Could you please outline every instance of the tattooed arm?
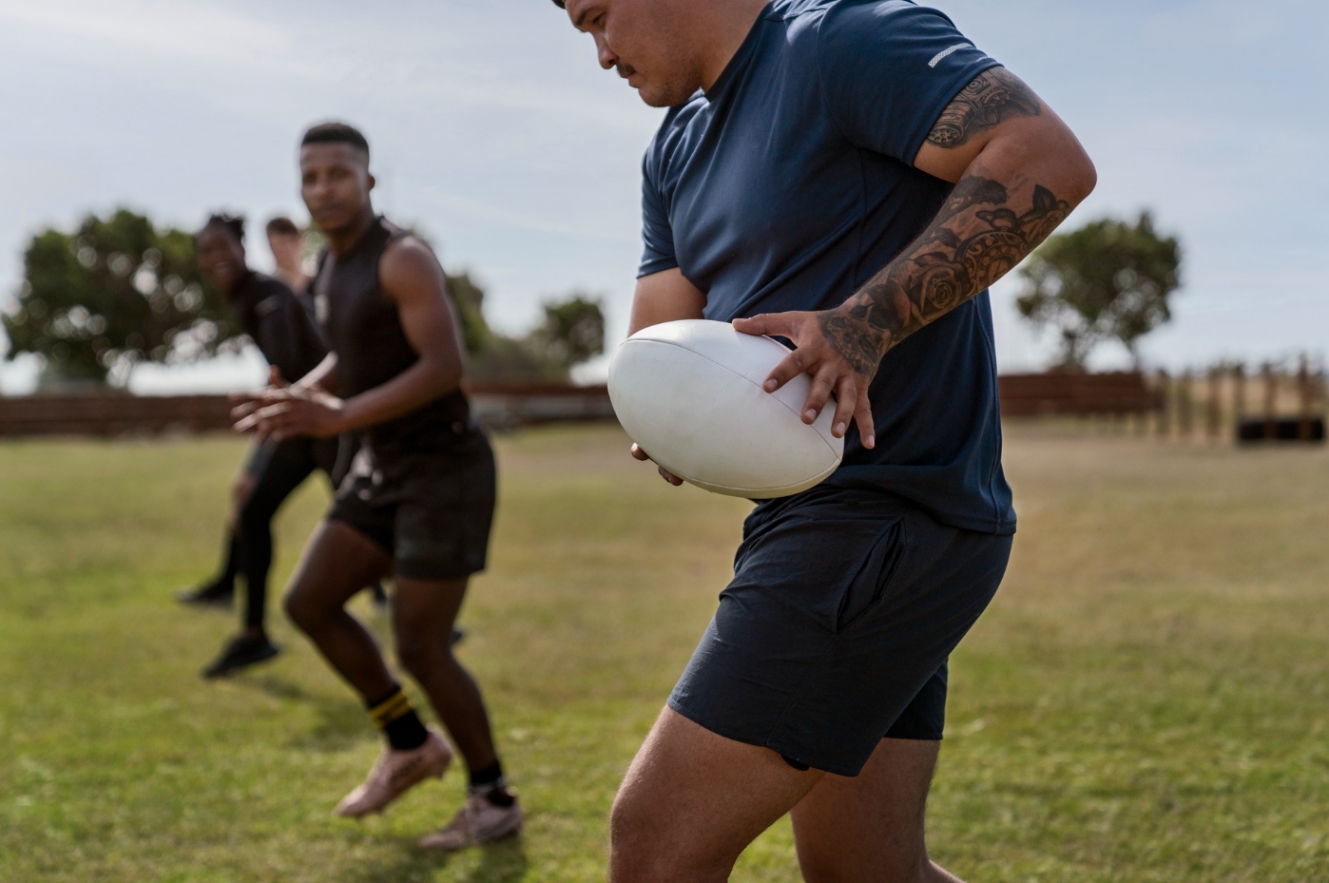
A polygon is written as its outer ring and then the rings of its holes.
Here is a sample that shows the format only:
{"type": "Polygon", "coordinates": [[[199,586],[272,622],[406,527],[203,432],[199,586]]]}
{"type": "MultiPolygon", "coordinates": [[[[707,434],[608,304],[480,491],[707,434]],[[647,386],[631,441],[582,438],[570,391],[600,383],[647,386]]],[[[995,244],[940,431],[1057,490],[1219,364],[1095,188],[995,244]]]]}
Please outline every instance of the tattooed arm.
{"type": "Polygon", "coordinates": [[[915,159],[915,168],[956,184],[937,217],[919,237],[840,307],[829,311],[770,314],[733,322],[743,333],[784,335],[797,347],[770,375],[765,388],[772,392],[802,372],[813,375],[812,390],[804,407],[803,421],[813,423],[833,392],[837,399],[833,433],[843,435],[852,416],[866,447],[874,447],[874,426],[867,392],[883,356],[901,340],[978,294],[1011,270],[1055,229],[1095,185],[1093,165],[1070,130],[1026,85],[1002,67],[981,74],[960,92],[939,117],[915,159]]]}

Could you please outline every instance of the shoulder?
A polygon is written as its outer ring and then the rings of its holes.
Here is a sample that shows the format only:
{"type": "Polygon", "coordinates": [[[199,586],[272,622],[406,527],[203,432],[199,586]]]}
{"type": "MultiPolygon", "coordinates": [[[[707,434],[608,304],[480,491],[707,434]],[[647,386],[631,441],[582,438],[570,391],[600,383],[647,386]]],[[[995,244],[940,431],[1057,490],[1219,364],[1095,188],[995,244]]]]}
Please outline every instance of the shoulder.
{"type": "Polygon", "coordinates": [[[250,272],[234,292],[232,298],[233,305],[242,312],[257,313],[260,318],[270,313],[286,300],[294,298],[294,292],[280,280],[262,273],[250,272]]]}
{"type": "Polygon", "coordinates": [[[879,49],[883,42],[910,41],[926,35],[938,28],[954,31],[954,25],[950,18],[937,9],[918,5],[908,0],[832,0],[827,2],[819,31],[819,37],[825,51],[851,52],[871,47],[879,49]]]}
{"type": "Polygon", "coordinates": [[[424,285],[437,284],[443,277],[443,272],[436,256],[428,244],[417,236],[407,231],[393,227],[393,234],[384,247],[379,263],[378,272],[380,284],[386,293],[394,298],[405,291],[413,291],[424,285]]]}
{"type": "Polygon", "coordinates": [[[295,293],[285,282],[275,277],[255,272],[252,277],[254,290],[259,299],[276,296],[284,298],[288,297],[295,298],[295,293]]]}

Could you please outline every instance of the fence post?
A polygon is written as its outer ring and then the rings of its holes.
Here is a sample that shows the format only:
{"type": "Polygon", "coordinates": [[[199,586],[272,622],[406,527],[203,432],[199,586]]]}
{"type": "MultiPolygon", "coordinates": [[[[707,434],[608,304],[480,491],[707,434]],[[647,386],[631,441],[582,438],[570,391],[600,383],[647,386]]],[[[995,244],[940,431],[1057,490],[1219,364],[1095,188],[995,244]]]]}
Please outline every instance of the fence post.
{"type": "Polygon", "coordinates": [[[1246,377],[1244,363],[1238,362],[1233,369],[1233,395],[1234,431],[1239,434],[1241,424],[1245,417],[1246,409],[1246,377]]]}
{"type": "Polygon", "coordinates": [[[1313,401],[1313,392],[1309,368],[1309,358],[1304,352],[1300,357],[1297,376],[1299,405],[1298,440],[1305,442],[1311,439],[1311,425],[1313,401]]]}
{"type": "Polygon", "coordinates": [[[1183,370],[1179,378],[1177,394],[1179,433],[1182,439],[1191,442],[1194,424],[1191,369],[1187,368],[1183,370]]]}
{"type": "Polygon", "coordinates": [[[1277,383],[1272,362],[1265,361],[1260,368],[1264,387],[1263,414],[1265,424],[1263,438],[1268,439],[1276,439],[1276,407],[1277,383]]]}
{"type": "Polygon", "coordinates": [[[1209,369],[1208,376],[1206,410],[1208,439],[1211,444],[1216,443],[1219,437],[1221,416],[1220,403],[1220,385],[1222,374],[1221,369],[1215,366],[1209,369]]]}
{"type": "Polygon", "coordinates": [[[1173,393],[1171,379],[1166,369],[1160,369],[1157,376],[1158,398],[1156,413],[1156,433],[1159,438],[1166,440],[1170,439],[1172,429],[1171,422],[1171,413],[1173,393]]]}

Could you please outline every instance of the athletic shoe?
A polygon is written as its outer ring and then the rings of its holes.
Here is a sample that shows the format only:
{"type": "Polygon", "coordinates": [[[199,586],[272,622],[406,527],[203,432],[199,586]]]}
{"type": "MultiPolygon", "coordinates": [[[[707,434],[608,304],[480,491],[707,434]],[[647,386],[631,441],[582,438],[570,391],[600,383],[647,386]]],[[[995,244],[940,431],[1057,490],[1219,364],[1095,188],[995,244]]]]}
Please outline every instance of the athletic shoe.
{"type": "Polygon", "coordinates": [[[520,829],[523,819],[522,810],[514,795],[511,806],[497,806],[482,795],[472,794],[448,825],[436,832],[423,837],[418,844],[421,848],[452,851],[496,841],[515,834],[520,829]]]}
{"type": "Polygon", "coordinates": [[[341,817],[358,818],[373,812],[380,812],[409,789],[430,777],[442,778],[453,759],[452,751],[434,726],[429,726],[427,739],[419,748],[408,750],[385,749],[363,783],[347,795],[336,808],[336,814],[341,817]]]}
{"type": "Polygon", "coordinates": [[[191,589],[181,589],[174,593],[175,599],[181,603],[199,606],[223,608],[229,610],[233,605],[234,589],[221,587],[214,585],[207,585],[191,589]]]}
{"type": "Polygon", "coordinates": [[[266,635],[252,636],[248,634],[241,634],[232,639],[226,644],[218,658],[204,670],[203,677],[209,679],[222,677],[249,666],[271,659],[280,653],[280,648],[273,644],[266,635]]]}

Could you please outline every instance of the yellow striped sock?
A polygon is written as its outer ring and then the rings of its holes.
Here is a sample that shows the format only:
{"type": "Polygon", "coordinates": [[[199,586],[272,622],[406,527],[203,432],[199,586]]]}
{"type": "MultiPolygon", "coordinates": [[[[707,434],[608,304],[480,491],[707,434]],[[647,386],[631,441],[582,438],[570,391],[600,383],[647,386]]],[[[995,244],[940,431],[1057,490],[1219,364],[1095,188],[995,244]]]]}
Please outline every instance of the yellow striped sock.
{"type": "Polygon", "coordinates": [[[370,708],[368,712],[370,717],[380,729],[386,728],[389,724],[411,712],[413,708],[409,700],[402,689],[398,688],[396,692],[382,702],[370,708]]]}

